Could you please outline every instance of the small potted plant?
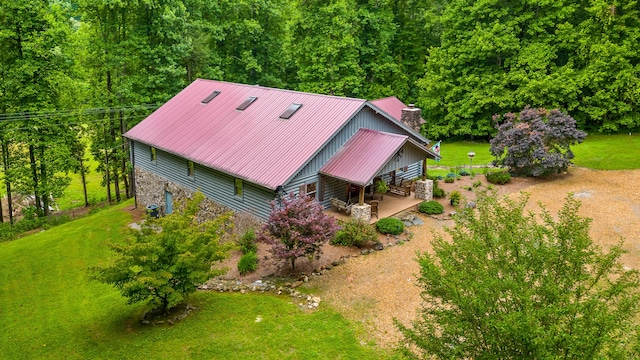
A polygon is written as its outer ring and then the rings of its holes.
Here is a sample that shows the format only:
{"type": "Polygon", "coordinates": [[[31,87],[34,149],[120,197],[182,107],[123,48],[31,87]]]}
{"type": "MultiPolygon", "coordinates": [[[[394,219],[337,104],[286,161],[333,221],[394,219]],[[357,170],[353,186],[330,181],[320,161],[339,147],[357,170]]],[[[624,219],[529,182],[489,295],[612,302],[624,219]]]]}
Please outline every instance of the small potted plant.
{"type": "Polygon", "coordinates": [[[380,194],[382,195],[381,199],[382,199],[384,194],[388,191],[388,187],[387,183],[382,180],[377,180],[375,183],[375,192],[380,194]]]}
{"type": "Polygon", "coordinates": [[[456,190],[453,190],[449,195],[450,204],[455,207],[456,207],[459,205],[461,198],[462,197],[460,192],[456,190]]]}

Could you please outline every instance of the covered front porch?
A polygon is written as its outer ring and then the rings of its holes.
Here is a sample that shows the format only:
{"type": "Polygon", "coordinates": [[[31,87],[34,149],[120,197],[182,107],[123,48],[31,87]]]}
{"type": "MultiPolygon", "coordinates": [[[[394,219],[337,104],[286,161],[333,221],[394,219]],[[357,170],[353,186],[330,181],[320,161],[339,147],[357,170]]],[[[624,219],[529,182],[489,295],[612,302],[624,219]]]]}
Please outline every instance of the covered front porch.
{"type": "MultiPolygon", "coordinates": [[[[380,201],[379,199],[378,210],[378,217],[372,215],[369,221],[372,224],[381,218],[393,216],[409,209],[415,209],[417,205],[424,200],[416,198],[412,192],[412,196],[403,196],[391,193],[386,193],[380,201]]],[[[347,221],[351,218],[351,214],[333,207],[325,210],[326,214],[340,220],[347,221]]],[[[364,203],[370,203],[369,197],[364,203]]]]}
{"type": "Polygon", "coordinates": [[[426,189],[430,180],[413,181],[422,174],[424,159],[436,157],[425,146],[406,136],[361,128],[320,170],[320,181],[326,191],[325,201],[330,200],[331,207],[326,212],[341,218],[352,218],[369,222],[401,212],[431,197],[431,191],[426,189]]]}

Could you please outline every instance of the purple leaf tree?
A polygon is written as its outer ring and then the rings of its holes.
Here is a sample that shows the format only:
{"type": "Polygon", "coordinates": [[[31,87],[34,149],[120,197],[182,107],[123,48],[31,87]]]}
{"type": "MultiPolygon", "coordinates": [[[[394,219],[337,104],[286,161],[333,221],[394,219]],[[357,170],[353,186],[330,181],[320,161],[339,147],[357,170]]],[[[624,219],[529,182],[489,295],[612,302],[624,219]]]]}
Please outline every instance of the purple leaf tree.
{"type": "Polygon", "coordinates": [[[288,197],[283,197],[281,205],[272,200],[271,205],[271,211],[268,222],[264,224],[258,236],[258,240],[272,245],[271,251],[276,258],[290,261],[293,271],[295,268],[295,262],[299,257],[306,256],[311,260],[319,258],[322,246],[333,237],[339,228],[335,219],[323,213],[323,208],[318,202],[303,195],[296,196],[290,193],[288,197]]]}
{"type": "Polygon", "coordinates": [[[492,162],[495,165],[508,167],[510,172],[516,175],[537,176],[544,176],[565,171],[571,163],[574,155],[569,146],[582,142],[588,134],[577,129],[575,120],[570,116],[558,110],[536,109],[527,107],[518,114],[508,113],[503,116],[493,116],[497,124],[498,133],[490,142],[490,152],[497,159],[492,162]]]}

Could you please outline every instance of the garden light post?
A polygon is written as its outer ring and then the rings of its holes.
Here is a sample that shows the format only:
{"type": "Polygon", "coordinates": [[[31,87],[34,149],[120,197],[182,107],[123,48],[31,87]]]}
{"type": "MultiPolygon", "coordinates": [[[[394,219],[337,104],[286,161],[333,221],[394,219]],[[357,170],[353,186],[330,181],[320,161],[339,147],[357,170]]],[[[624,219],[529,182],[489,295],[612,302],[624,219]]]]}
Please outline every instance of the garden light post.
{"type": "Polygon", "coordinates": [[[475,156],[475,152],[471,151],[469,153],[468,151],[468,156],[470,160],[470,171],[469,171],[471,174],[472,170],[472,165],[473,157],[475,156]]]}

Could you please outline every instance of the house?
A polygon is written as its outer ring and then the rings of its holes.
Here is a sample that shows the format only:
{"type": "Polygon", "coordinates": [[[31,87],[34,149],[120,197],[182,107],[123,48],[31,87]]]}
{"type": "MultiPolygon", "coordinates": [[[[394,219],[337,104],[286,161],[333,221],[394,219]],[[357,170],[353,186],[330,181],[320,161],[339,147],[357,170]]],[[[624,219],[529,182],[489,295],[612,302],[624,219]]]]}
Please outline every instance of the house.
{"type": "MultiPolygon", "coordinates": [[[[172,213],[174,202],[199,189],[208,199],[207,209],[214,215],[230,210],[248,214],[260,220],[267,220],[270,210],[269,202],[289,193],[303,193],[314,198],[326,208],[331,207],[331,199],[358,201],[361,216],[369,215],[361,196],[377,177],[385,180],[414,179],[422,174],[423,160],[438,157],[426,147],[429,141],[420,135],[420,108],[407,108],[396,98],[388,98],[377,101],[323,95],[217,81],[198,79],[125,134],[131,145],[131,158],[135,175],[135,192],[138,206],[158,205],[161,213],[172,213]]],[[[430,198],[430,185],[426,184],[417,193],[430,198]]]]}

